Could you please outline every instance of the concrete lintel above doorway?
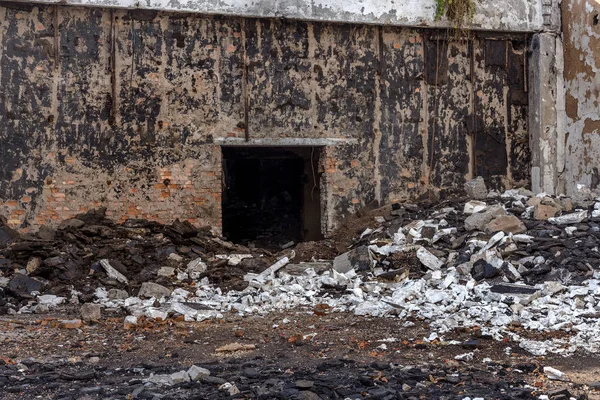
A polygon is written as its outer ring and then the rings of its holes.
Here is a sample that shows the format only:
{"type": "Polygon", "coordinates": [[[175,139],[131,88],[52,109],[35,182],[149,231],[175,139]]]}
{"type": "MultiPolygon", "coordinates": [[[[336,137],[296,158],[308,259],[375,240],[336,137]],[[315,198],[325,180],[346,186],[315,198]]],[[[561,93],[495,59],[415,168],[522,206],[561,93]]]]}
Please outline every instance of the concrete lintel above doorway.
{"type": "Polygon", "coordinates": [[[222,146],[243,146],[274,147],[297,146],[310,147],[329,146],[343,144],[358,144],[358,139],[331,138],[324,138],[326,139],[314,138],[261,138],[251,139],[247,141],[243,138],[217,138],[216,143],[222,146]]]}

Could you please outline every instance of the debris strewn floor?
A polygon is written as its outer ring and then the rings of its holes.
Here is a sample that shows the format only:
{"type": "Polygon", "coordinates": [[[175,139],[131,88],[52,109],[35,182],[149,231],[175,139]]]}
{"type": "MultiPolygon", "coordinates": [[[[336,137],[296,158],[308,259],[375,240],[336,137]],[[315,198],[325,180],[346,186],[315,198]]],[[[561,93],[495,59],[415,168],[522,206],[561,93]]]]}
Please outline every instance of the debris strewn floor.
{"type": "Polygon", "coordinates": [[[470,198],[433,204],[398,204],[371,212],[362,225],[356,224],[349,244],[335,238],[312,244],[286,245],[278,252],[232,244],[210,232],[178,221],[169,227],[145,221],[110,222],[100,209],[63,223],[57,231],[44,230],[35,235],[21,235],[0,224],[0,313],[5,315],[1,390],[22,395],[30,390],[43,398],[119,398],[126,395],[136,398],[353,398],[562,398],[594,396],[595,381],[576,382],[558,367],[574,357],[591,357],[600,350],[596,337],[600,337],[600,202],[584,191],[576,198],[535,195],[523,189],[489,194],[477,179],[466,187],[470,198]],[[145,367],[142,360],[149,345],[157,358],[192,351],[192,358],[169,357],[168,362],[145,367]],[[86,356],[63,354],[59,346],[95,349],[86,356]],[[113,350],[103,354],[111,344],[132,353],[130,358],[118,361],[113,350]],[[280,355],[299,348],[311,350],[291,361],[283,361],[280,355]],[[47,386],[51,378],[71,382],[66,391],[47,386]],[[33,354],[32,338],[48,344],[33,354]],[[206,331],[223,332],[224,326],[232,330],[219,339],[206,331]],[[385,337],[373,337],[375,327],[384,327],[385,337]],[[229,358],[245,360],[234,367],[229,358]],[[199,337],[185,346],[186,336],[199,337]],[[82,363],[87,366],[85,374],[76,367],[82,363]],[[152,336],[169,343],[170,350],[152,336]],[[353,328],[368,321],[371,327],[353,328]],[[303,357],[313,361],[304,366],[303,357]]]}

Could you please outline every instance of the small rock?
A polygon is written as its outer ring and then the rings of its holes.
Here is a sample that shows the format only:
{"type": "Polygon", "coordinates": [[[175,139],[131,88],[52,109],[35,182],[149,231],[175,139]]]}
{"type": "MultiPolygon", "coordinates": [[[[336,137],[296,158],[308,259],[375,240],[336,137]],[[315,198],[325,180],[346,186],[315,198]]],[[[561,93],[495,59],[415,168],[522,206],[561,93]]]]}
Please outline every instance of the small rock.
{"type": "Polygon", "coordinates": [[[546,220],[550,218],[554,217],[561,212],[561,207],[553,204],[551,205],[540,204],[534,207],[534,219],[539,220],[546,220]]]}
{"type": "Polygon", "coordinates": [[[208,376],[212,373],[209,370],[195,365],[193,365],[188,369],[187,373],[192,381],[196,381],[200,379],[203,376],[208,376]]]}
{"type": "Polygon", "coordinates": [[[473,264],[473,268],[471,274],[474,280],[479,281],[485,279],[489,279],[493,278],[499,274],[499,270],[493,266],[489,263],[482,259],[481,259],[473,264]]]}
{"type": "Polygon", "coordinates": [[[543,371],[550,380],[557,380],[566,381],[568,380],[565,373],[557,369],[550,367],[545,367],[544,366],[543,371]]]}
{"type": "Polygon", "coordinates": [[[61,328],[68,329],[77,329],[81,328],[83,324],[81,320],[79,319],[75,319],[73,320],[59,320],[57,325],[61,328]]]}
{"type": "Polygon", "coordinates": [[[124,320],[124,328],[128,330],[134,328],[136,325],[137,327],[137,321],[138,323],[137,317],[133,316],[126,316],[124,320]]]}
{"type": "Polygon", "coordinates": [[[535,293],[539,291],[536,287],[519,284],[500,283],[491,287],[490,290],[491,292],[505,294],[531,294],[535,293]]]}
{"type": "Polygon", "coordinates": [[[156,375],[152,374],[147,380],[149,382],[159,385],[173,385],[173,381],[171,377],[171,375],[156,375]]]}
{"type": "Polygon", "coordinates": [[[550,218],[547,220],[551,223],[557,225],[566,225],[579,223],[583,221],[588,216],[588,212],[585,210],[579,212],[568,214],[563,215],[558,217],[550,218]]]}
{"type": "Polygon", "coordinates": [[[8,284],[8,288],[15,292],[27,293],[38,292],[42,291],[43,283],[37,280],[21,274],[14,274],[10,280],[8,284]]]}
{"type": "Polygon", "coordinates": [[[314,386],[314,382],[313,381],[303,380],[298,380],[295,382],[295,386],[299,389],[302,390],[306,390],[310,389],[314,386]]]}
{"type": "Polygon", "coordinates": [[[102,309],[101,305],[92,303],[84,303],[80,309],[80,313],[82,320],[87,322],[94,321],[100,321],[102,314],[102,309]]]}
{"type": "Polygon", "coordinates": [[[188,274],[191,279],[197,279],[202,273],[206,272],[207,268],[207,265],[203,262],[202,262],[201,258],[197,258],[194,260],[190,261],[187,265],[187,270],[186,270],[188,274]]]}
{"type": "Polygon", "coordinates": [[[485,202],[474,200],[473,200],[466,203],[463,210],[463,213],[469,215],[483,211],[487,209],[487,205],[485,202]]]}
{"type": "Polygon", "coordinates": [[[464,188],[468,197],[479,200],[487,198],[488,192],[484,179],[480,175],[478,177],[464,184],[464,188]]]}
{"type": "Polygon", "coordinates": [[[431,270],[438,270],[442,267],[444,263],[434,255],[425,248],[421,247],[416,252],[417,257],[422,264],[431,270]]]}
{"type": "Polygon", "coordinates": [[[232,396],[240,393],[239,389],[233,384],[229,382],[227,382],[219,386],[219,390],[228,392],[230,396],[232,396]]]}
{"type": "Polygon", "coordinates": [[[483,231],[488,223],[494,218],[501,216],[506,215],[506,211],[504,209],[501,205],[490,206],[486,211],[475,213],[471,215],[465,219],[465,229],[469,231],[476,230],[483,231]]]}
{"type": "Polygon", "coordinates": [[[340,273],[346,273],[353,269],[360,271],[367,271],[371,269],[372,265],[372,257],[367,246],[362,246],[340,255],[335,258],[333,264],[333,269],[340,273]]]}
{"type": "Polygon", "coordinates": [[[162,267],[158,269],[157,276],[168,277],[170,277],[174,275],[175,273],[175,269],[171,267],[162,267]]]}
{"type": "Polygon", "coordinates": [[[157,299],[170,296],[172,292],[171,290],[161,285],[151,282],[144,282],[141,287],[137,295],[142,298],[151,298],[153,297],[157,299]]]}
{"type": "Polygon", "coordinates": [[[243,351],[247,351],[256,349],[256,345],[252,344],[231,343],[220,347],[215,350],[217,352],[230,352],[243,351]]]}
{"type": "Polygon", "coordinates": [[[42,264],[42,259],[38,257],[31,257],[28,262],[26,268],[27,273],[30,275],[34,274],[39,268],[42,264]]]}
{"type": "Polygon", "coordinates": [[[179,262],[183,261],[183,257],[175,253],[171,253],[170,255],[169,253],[168,259],[171,260],[176,261],[174,262],[179,262]]]}
{"type": "Polygon", "coordinates": [[[512,215],[505,215],[494,218],[491,222],[486,225],[485,232],[489,234],[495,233],[501,231],[507,233],[511,233],[516,234],[521,233],[526,231],[527,229],[523,222],[518,218],[512,215]]]}
{"type": "Polygon", "coordinates": [[[172,379],[173,384],[177,384],[181,383],[188,382],[190,381],[190,377],[186,371],[180,371],[170,375],[171,381],[172,379]]]}
{"type": "Polygon", "coordinates": [[[115,288],[108,290],[108,298],[111,300],[123,299],[121,300],[128,299],[129,295],[125,290],[117,289],[113,289],[115,288]]]}
{"type": "Polygon", "coordinates": [[[113,267],[107,259],[103,259],[99,261],[101,265],[104,269],[109,277],[109,278],[117,280],[119,282],[124,283],[128,283],[128,279],[122,274],[113,267]]]}

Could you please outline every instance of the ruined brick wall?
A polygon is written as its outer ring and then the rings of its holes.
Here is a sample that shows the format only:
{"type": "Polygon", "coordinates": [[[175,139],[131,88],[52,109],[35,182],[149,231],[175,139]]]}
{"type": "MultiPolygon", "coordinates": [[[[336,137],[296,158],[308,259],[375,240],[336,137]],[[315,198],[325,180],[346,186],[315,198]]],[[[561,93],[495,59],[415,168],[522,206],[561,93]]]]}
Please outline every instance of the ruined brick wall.
{"type": "Polygon", "coordinates": [[[600,57],[600,4],[592,0],[569,0],[562,3],[563,38],[564,56],[564,77],[566,93],[566,122],[564,178],[566,185],[567,191],[573,191],[575,184],[580,183],[596,190],[600,183],[600,57]]]}
{"type": "Polygon", "coordinates": [[[330,231],[348,216],[373,200],[386,202],[416,197],[431,189],[444,195],[460,192],[465,180],[482,173],[492,185],[508,187],[528,179],[527,127],[526,36],[477,35],[472,41],[448,42],[445,32],[389,27],[174,14],[138,11],[4,4],[0,9],[0,214],[8,217],[11,226],[26,230],[58,222],[88,209],[104,205],[113,219],[144,218],[168,222],[178,217],[219,229],[221,216],[221,155],[219,141],[225,138],[276,139],[336,139],[338,144],[325,147],[321,170],[325,230],[330,231]]]}

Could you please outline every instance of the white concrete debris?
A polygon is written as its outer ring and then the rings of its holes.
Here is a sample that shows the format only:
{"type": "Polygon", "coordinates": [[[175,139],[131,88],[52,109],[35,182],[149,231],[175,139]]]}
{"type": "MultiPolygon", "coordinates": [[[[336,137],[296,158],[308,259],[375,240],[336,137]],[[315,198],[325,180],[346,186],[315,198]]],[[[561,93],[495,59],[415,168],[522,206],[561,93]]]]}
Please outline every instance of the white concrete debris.
{"type": "Polygon", "coordinates": [[[53,295],[38,295],[37,298],[38,304],[41,305],[49,307],[54,307],[59,305],[65,302],[66,298],[64,297],[57,296],[53,295]]]}
{"type": "Polygon", "coordinates": [[[127,283],[128,283],[128,279],[122,274],[113,267],[111,266],[109,261],[107,259],[103,259],[99,261],[101,265],[105,270],[109,277],[109,278],[117,280],[118,282],[127,283]]]}
{"type": "Polygon", "coordinates": [[[544,366],[543,371],[549,379],[553,380],[557,380],[566,381],[568,380],[565,373],[557,369],[550,367],[545,367],[544,366]]]}
{"type": "Polygon", "coordinates": [[[202,258],[195,258],[197,259],[191,261],[187,264],[187,268],[186,272],[190,279],[196,279],[203,273],[207,270],[207,265],[200,259],[202,258]]]}
{"type": "Polygon", "coordinates": [[[235,266],[239,264],[243,259],[247,258],[251,258],[254,257],[250,254],[230,254],[228,255],[216,255],[215,257],[218,259],[225,259],[228,261],[228,265],[233,266],[235,266]]]}
{"type": "MultiPolygon", "coordinates": [[[[566,286],[557,282],[548,282],[531,287],[522,284],[520,272],[525,263],[542,265],[548,262],[543,256],[529,256],[516,261],[504,262],[503,255],[518,250],[518,245],[532,243],[534,237],[524,234],[496,233],[487,240],[481,240],[479,236],[470,237],[467,242],[471,255],[469,260],[455,268],[446,265],[458,255],[451,252],[442,260],[422,246],[435,243],[437,237],[456,234],[456,228],[449,227],[445,219],[455,209],[445,208],[432,213],[430,220],[414,221],[399,229],[387,243],[373,240],[368,247],[369,255],[386,255],[399,252],[416,252],[417,257],[430,271],[420,279],[409,279],[405,276],[399,281],[375,281],[378,269],[383,270],[374,256],[374,269],[360,276],[354,268],[343,272],[328,267],[319,274],[312,268],[290,274],[284,268],[294,256],[293,251],[259,274],[248,274],[243,278],[250,284],[245,290],[224,293],[205,278],[199,280],[200,271],[206,271],[206,266],[199,258],[187,264],[187,272],[194,281],[194,293],[177,287],[171,292],[166,290],[155,297],[144,299],[136,297],[110,296],[106,289],[98,288],[95,293],[98,303],[105,307],[126,309],[130,315],[124,320],[134,326],[140,316],[165,319],[175,315],[183,315],[186,321],[200,321],[211,318],[222,318],[227,313],[235,313],[241,316],[262,315],[281,310],[310,310],[318,304],[325,304],[334,312],[351,312],[358,316],[400,318],[407,327],[414,323],[407,320],[416,316],[426,320],[432,331],[428,340],[443,339],[457,327],[481,327],[481,332],[498,340],[508,338],[535,355],[556,354],[569,355],[579,350],[594,353],[600,352],[600,325],[596,322],[600,310],[600,272],[577,285],[566,286]],[[504,278],[516,283],[511,286],[518,293],[504,293],[492,290],[495,285],[485,281],[476,282],[470,274],[479,259],[504,272],[504,278]],[[511,328],[516,324],[529,331],[548,332],[561,330],[568,334],[557,338],[550,334],[546,340],[532,340],[511,328]],[[324,285],[345,287],[345,292],[336,298],[322,289],[324,285]]],[[[556,225],[570,225],[587,218],[587,210],[548,219],[556,225]]],[[[157,375],[147,381],[159,384],[169,384],[183,376],[157,375]]],[[[515,190],[504,192],[502,198],[527,199],[515,190]]],[[[192,369],[185,373],[194,381],[207,372],[192,369]]],[[[245,255],[225,256],[229,263],[241,262],[245,255]]],[[[561,371],[545,369],[545,373],[562,379],[561,371]]],[[[108,262],[101,263],[110,275],[117,276],[108,262]]],[[[486,212],[502,206],[486,206],[486,212]]],[[[575,230],[566,226],[567,235],[575,230]]],[[[226,391],[234,388],[224,385],[226,391]]],[[[458,356],[468,359],[468,354],[458,356]]]]}
{"type": "Polygon", "coordinates": [[[193,365],[188,369],[187,373],[192,381],[196,381],[200,379],[203,376],[210,376],[211,372],[207,369],[193,365]]]}
{"type": "Polygon", "coordinates": [[[583,221],[588,216],[588,212],[585,210],[573,213],[567,214],[557,217],[553,217],[548,219],[549,222],[556,225],[566,225],[579,223],[583,221]]]}
{"type": "Polygon", "coordinates": [[[444,264],[442,261],[426,249],[424,247],[420,247],[416,253],[417,257],[423,265],[432,270],[437,270],[441,268],[444,264]]]}
{"type": "Polygon", "coordinates": [[[476,200],[472,200],[472,201],[467,202],[464,207],[463,212],[465,214],[470,215],[487,209],[487,204],[484,202],[476,200]]]}
{"type": "Polygon", "coordinates": [[[232,396],[240,393],[240,392],[236,385],[233,384],[229,382],[227,382],[219,386],[219,390],[228,392],[230,396],[232,396]]]}
{"type": "Polygon", "coordinates": [[[471,279],[461,285],[454,267],[443,270],[436,270],[421,279],[387,282],[364,281],[354,270],[342,274],[329,270],[318,276],[312,268],[299,275],[291,275],[281,270],[259,287],[249,287],[244,290],[225,293],[209,284],[206,278],[198,282],[196,293],[190,293],[186,302],[182,301],[181,293],[176,290],[160,307],[154,307],[154,299],[143,300],[135,298],[109,300],[104,289],[95,291],[99,302],[107,306],[123,306],[134,316],[145,315],[150,318],[165,318],[177,314],[184,315],[186,320],[200,320],[208,318],[222,318],[224,313],[233,312],[242,315],[264,315],[273,311],[326,304],[334,311],[381,317],[395,317],[403,319],[417,315],[429,321],[433,332],[441,337],[457,327],[482,326],[482,334],[488,334],[499,340],[508,337],[533,354],[542,355],[549,353],[570,354],[578,350],[600,353],[600,342],[595,340],[600,334],[600,327],[594,317],[600,310],[600,276],[584,281],[580,286],[564,286],[551,282],[536,286],[536,294],[504,294],[491,292],[492,285],[486,282],[478,283],[471,279]],[[556,338],[540,341],[526,339],[509,328],[516,323],[529,330],[546,331],[567,330],[572,335],[560,339],[556,338]],[[345,286],[348,292],[339,298],[318,294],[323,284],[345,286]]]}

